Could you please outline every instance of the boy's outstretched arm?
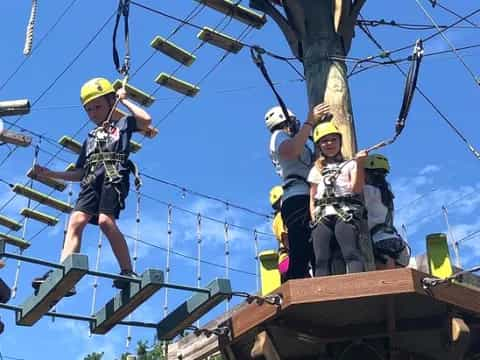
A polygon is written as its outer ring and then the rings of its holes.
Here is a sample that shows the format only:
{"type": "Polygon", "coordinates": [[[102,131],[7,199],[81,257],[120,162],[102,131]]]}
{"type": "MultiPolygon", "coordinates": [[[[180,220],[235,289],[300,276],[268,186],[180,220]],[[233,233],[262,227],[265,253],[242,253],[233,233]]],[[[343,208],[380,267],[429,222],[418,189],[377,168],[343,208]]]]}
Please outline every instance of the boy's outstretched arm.
{"type": "Polygon", "coordinates": [[[151,125],[152,119],[150,115],[146,111],[129,100],[128,100],[126,91],[123,87],[116,91],[117,98],[118,97],[120,102],[130,111],[136,120],[138,130],[144,130],[148,129],[149,125],[151,125]]]}
{"type": "Polygon", "coordinates": [[[39,165],[35,165],[33,169],[33,173],[36,177],[41,178],[50,178],[63,180],[68,181],[77,182],[81,181],[84,175],[84,169],[76,169],[68,171],[53,171],[45,167],[39,165]]]}

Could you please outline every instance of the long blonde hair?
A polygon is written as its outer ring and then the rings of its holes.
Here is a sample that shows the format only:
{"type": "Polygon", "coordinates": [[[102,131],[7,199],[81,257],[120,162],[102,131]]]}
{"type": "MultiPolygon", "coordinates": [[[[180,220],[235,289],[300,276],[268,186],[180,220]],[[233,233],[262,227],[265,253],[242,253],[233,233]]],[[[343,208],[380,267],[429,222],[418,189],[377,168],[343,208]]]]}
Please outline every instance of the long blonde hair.
{"type": "MultiPolygon", "coordinates": [[[[316,152],[316,159],[314,165],[317,169],[321,172],[328,162],[327,160],[328,160],[319,149],[320,145],[316,145],[315,154],[316,152]]],[[[341,163],[345,161],[345,159],[341,150],[340,151],[334,158],[334,162],[341,163]]]]}

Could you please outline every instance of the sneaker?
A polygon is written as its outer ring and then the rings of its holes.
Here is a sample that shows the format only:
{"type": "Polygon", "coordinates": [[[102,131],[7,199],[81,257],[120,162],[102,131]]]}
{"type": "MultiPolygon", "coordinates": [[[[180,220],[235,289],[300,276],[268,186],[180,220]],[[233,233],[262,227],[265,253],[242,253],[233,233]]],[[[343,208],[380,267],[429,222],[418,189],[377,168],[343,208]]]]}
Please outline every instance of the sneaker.
{"type": "Polygon", "coordinates": [[[40,287],[48,278],[53,272],[53,270],[49,270],[43,275],[39,277],[33,279],[33,280],[31,284],[33,288],[37,291],[38,291],[40,287]]]}
{"type": "MultiPolygon", "coordinates": [[[[50,270],[40,277],[34,278],[32,282],[32,287],[33,287],[35,291],[35,296],[38,292],[40,287],[48,278],[53,272],[53,270],[50,270]]],[[[75,287],[72,287],[65,295],[65,297],[70,297],[76,295],[76,291],[75,287]]]]}
{"type": "MultiPolygon", "coordinates": [[[[113,281],[113,287],[114,287],[121,290],[125,290],[130,285],[130,281],[122,279],[116,279],[114,280],[113,281]]],[[[121,276],[125,276],[133,278],[138,278],[138,275],[134,272],[131,270],[122,270],[120,273],[121,276]]]]}

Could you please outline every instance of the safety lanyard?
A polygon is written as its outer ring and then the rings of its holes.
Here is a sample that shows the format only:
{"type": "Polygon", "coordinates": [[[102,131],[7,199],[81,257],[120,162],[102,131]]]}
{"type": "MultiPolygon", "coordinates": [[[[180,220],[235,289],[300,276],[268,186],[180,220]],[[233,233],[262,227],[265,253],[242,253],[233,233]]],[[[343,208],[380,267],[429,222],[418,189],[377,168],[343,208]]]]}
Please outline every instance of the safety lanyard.
{"type": "Polygon", "coordinates": [[[130,56],[129,33],[129,16],[130,0],[119,0],[113,35],[113,60],[116,68],[119,73],[126,77],[128,75],[130,68],[130,56]],[[117,33],[120,21],[122,15],[124,19],[124,33],[125,51],[124,62],[122,66],[120,64],[120,60],[119,55],[116,44],[117,33]]]}

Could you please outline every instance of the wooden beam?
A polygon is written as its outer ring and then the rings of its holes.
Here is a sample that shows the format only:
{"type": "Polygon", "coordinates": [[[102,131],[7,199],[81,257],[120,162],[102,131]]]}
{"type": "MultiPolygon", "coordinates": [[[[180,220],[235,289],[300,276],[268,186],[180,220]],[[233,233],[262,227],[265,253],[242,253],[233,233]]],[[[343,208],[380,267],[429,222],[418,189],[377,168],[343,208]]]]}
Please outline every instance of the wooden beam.
{"type": "Polygon", "coordinates": [[[261,356],[267,360],[280,360],[282,359],[279,354],[267,332],[263,331],[256,335],[254,344],[251,353],[252,358],[256,358],[261,356]]]}
{"type": "Polygon", "coordinates": [[[49,187],[61,192],[65,190],[67,184],[63,181],[47,177],[45,177],[39,176],[33,173],[33,168],[30,168],[27,173],[26,176],[43,184],[49,187]]]}
{"type": "Polygon", "coordinates": [[[56,199],[38,191],[34,190],[27,186],[18,183],[11,189],[16,193],[36,201],[42,204],[44,204],[56,209],[65,213],[69,213],[73,210],[73,206],[63,201],[56,199]]]}
{"type": "Polygon", "coordinates": [[[229,0],[195,0],[226,15],[234,18],[246,24],[259,29],[263,27],[267,20],[265,15],[259,13],[249,8],[239,5],[237,1],[234,2],[229,0]]]}
{"type": "Polygon", "coordinates": [[[27,147],[31,144],[32,140],[33,139],[29,136],[19,133],[4,129],[1,133],[0,136],[0,142],[3,142],[23,147],[27,147]]]}
{"type": "Polygon", "coordinates": [[[238,53],[243,48],[243,44],[236,39],[227,35],[217,31],[208,27],[204,27],[198,34],[197,37],[201,40],[215,46],[232,53],[238,53]]]}
{"type": "Polygon", "coordinates": [[[29,208],[23,208],[20,213],[22,215],[28,218],[30,218],[38,221],[50,226],[54,226],[58,223],[59,219],[55,217],[49,215],[29,208]]]}
{"type": "Polygon", "coordinates": [[[10,230],[17,231],[22,228],[22,224],[14,220],[2,215],[0,215],[0,225],[2,225],[10,229],[10,230]]]}
{"type": "Polygon", "coordinates": [[[192,97],[196,96],[201,89],[197,86],[183,80],[181,80],[171,75],[163,72],[159,74],[155,80],[155,82],[170,89],[180,93],[187,96],[192,97]]]}
{"type": "Polygon", "coordinates": [[[3,233],[0,232],[0,240],[3,240],[4,242],[17,247],[21,249],[22,250],[24,250],[30,246],[30,243],[18,237],[9,234],[3,233]]]}
{"type": "Polygon", "coordinates": [[[29,113],[30,111],[30,103],[28,99],[22,99],[22,100],[0,101],[0,116],[7,116],[24,115],[29,113]]]}
{"type": "Polygon", "coordinates": [[[76,140],[71,137],[67,136],[62,136],[58,141],[59,144],[77,154],[80,154],[82,148],[82,144],[76,140]]]}
{"type": "Polygon", "coordinates": [[[160,36],[156,36],[152,41],[150,45],[155,49],[159,51],[177,61],[186,66],[191,66],[196,59],[196,56],[186,50],[182,48],[170,41],[160,36]]]}
{"type": "Polygon", "coordinates": [[[164,282],[163,271],[152,269],[148,269],[141,275],[141,284],[131,282],[129,287],[121,291],[113,298],[100,310],[95,315],[95,322],[91,324],[91,332],[95,334],[105,334],[119,322],[135,310],[163,286],[164,282]]]}
{"type": "Polygon", "coordinates": [[[163,320],[158,323],[157,332],[157,338],[161,340],[170,340],[182,332],[184,329],[192,324],[207,312],[224,300],[230,297],[231,291],[231,285],[229,279],[216,279],[207,286],[211,293],[198,292],[185,302],[180,305],[163,319],[163,320]]]}
{"type": "Polygon", "coordinates": [[[53,271],[47,279],[40,287],[37,294],[30,297],[22,304],[20,312],[17,312],[17,325],[32,326],[61,299],[63,298],[88,271],[88,259],[87,255],[73,254],[66,258],[63,263],[64,269],[57,269],[53,271]]]}
{"type": "MultiPolygon", "coordinates": [[[[132,100],[143,106],[148,107],[152,105],[155,101],[154,97],[139,89],[127,83],[125,86],[125,89],[127,93],[127,96],[132,100]]],[[[121,80],[118,79],[112,84],[115,90],[117,90],[121,88],[123,83],[121,80]]]]}

